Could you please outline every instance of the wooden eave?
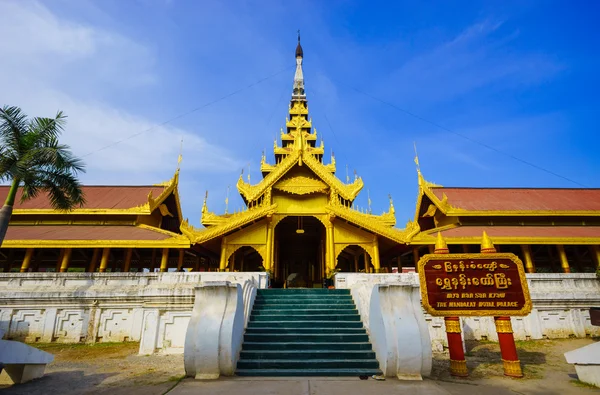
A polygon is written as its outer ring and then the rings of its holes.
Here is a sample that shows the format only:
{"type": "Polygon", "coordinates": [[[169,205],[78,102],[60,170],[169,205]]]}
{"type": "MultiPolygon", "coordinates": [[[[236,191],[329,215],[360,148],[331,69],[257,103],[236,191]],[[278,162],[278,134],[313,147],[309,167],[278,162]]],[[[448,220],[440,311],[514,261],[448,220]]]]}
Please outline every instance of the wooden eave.
{"type": "Polygon", "coordinates": [[[184,235],[185,235],[191,240],[192,244],[204,243],[218,237],[224,236],[231,232],[235,231],[259,220],[268,215],[271,215],[275,213],[277,209],[277,203],[269,206],[263,206],[250,209],[233,215],[221,223],[204,229],[195,228],[186,221],[182,222],[180,229],[184,235]]]}
{"type": "Polygon", "coordinates": [[[141,224],[139,225],[18,225],[9,226],[6,238],[2,244],[2,248],[109,248],[113,247],[124,248],[190,248],[190,241],[188,237],[161,229],[141,224]],[[32,231],[31,237],[11,238],[11,233],[31,233],[27,230],[32,231]],[[110,232],[110,238],[102,237],[106,232],[110,232]]]}

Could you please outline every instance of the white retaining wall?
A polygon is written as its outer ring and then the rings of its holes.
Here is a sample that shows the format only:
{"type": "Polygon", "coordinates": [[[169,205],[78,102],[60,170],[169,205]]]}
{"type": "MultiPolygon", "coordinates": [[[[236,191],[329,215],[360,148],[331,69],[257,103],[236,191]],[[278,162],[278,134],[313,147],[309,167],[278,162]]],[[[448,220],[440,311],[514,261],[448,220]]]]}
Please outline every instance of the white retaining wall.
{"type": "MultiPolygon", "coordinates": [[[[268,279],[265,273],[235,273],[172,272],[168,273],[0,273],[0,332],[4,330],[5,338],[29,342],[105,342],[140,341],[143,335],[149,341],[139,348],[142,353],[156,352],[171,353],[183,352],[184,340],[194,301],[194,287],[205,281],[227,281],[242,285],[246,321],[253,303],[253,289],[266,287],[268,279]]],[[[534,306],[532,313],[526,317],[512,317],[516,340],[532,339],[600,336],[600,327],[590,326],[589,307],[600,306],[600,282],[594,274],[526,274],[534,306]]],[[[350,288],[357,283],[418,285],[418,277],[415,273],[387,274],[337,273],[336,288],[350,288]]],[[[461,319],[465,339],[479,339],[498,340],[492,317],[470,317],[461,319]]],[[[447,342],[442,318],[426,315],[434,350],[440,350],[447,342]]]]}
{"type": "Polygon", "coordinates": [[[253,288],[266,288],[268,279],[266,273],[171,272],[164,273],[0,273],[0,331],[4,330],[5,338],[29,342],[107,342],[140,341],[140,353],[147,354],[156,352],[171,353],[182,353],[187,329],[194,301],[194,287],[205,281],[226,281],[242,285],[246,322],[254,299],[253,288]]]}
{"type": "MultiPolygon", "coordinates": [[[[550,338],[558,338],[600,336],[600,327],[590,325],[589,307],[600,307],[600,281],[595,274],[580,273],[574,274],[553,274],[526,274],[533,305],[532,313],[524,317],[511,317],[515,339],[520,340],[550,338]]],[[[398,284],[419,286],[419,279],[417,273],[387,274],[340,273],[336,274],[336,288],[352,288],[361,283],[382,284],[398,284]]],[[[462,317],[461,322],[464,340],[472,339],[498,341],[493,317],[462,317]]],[[[428,324],[434,351],[441,351],[447,342],[443,317],[433,317],[425,312],[425,317],[428,324]]]]}

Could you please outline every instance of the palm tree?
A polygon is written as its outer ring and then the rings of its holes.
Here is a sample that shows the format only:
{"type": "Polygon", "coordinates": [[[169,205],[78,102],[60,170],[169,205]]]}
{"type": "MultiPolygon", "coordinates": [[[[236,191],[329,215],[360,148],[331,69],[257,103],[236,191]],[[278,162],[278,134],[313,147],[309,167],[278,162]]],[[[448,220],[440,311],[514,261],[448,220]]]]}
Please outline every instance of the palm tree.
{"type": "Polygon", "coordinates": [[[58,139],[64,127],[66,118],[60,110],[54,118],[37,117],[29,120],[19,107],[4,106],[0,111],[0,181],[11,181],[11,186],[4,205],[0,210],[0,247],[4,239],[12,213],[17,191],[20,187],[22,191],[21,202],[34,198],[41,193],[47,193],[52,208],[59,210],[70,210],[85,203],[82,187],[76,176],[77,172],[84,172],[84,165],[81,160],[73,156],[68,146],[60,144],[58,139]]]}

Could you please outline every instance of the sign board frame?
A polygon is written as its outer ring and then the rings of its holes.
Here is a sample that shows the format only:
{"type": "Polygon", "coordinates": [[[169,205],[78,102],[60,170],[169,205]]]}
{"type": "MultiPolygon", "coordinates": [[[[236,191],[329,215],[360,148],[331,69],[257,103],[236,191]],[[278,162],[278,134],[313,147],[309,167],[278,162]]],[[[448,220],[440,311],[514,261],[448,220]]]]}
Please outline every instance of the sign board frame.
{"type": "MultiPolygon", "coordinates": [[[[418,261],[418,267],[422,305],[426,312],[433,316],[443,316],[447,317],[458,316],[524,316],[529,314],[532,309],[532,303],[525,274],[523,263],[515,254],[509,253],[476,253],[472,254],[463,253],[459,254],[426,254],[418,261]],[[523,294],[524,305],[518,310],[504,310],[500,308],[495,308],[476,310],[466,309],[462,307],[458,307],[452,310],[439,310],[430,304],[428,289],[427,290],[426,265],[431,261],[443,261],[457,263],[451,261],[461,261],[466,265],[468,270],[471,264],[477,265],[477,260],[481,261],[500,260],[506,265],[507,259],[513,262],[518,271],[518,276],[523,294]]],[[[440,274],[445,274],[444,264],[435,270],[440,270],[440,274]]],[[[490,271],[485,272],[482,268],[481,273],[487,275],[490,271]]],[[[459,290],[456,292],[461,293],[466,291],[459,290]]],[[[504,269],[498,265],[498,270],[504,269]]],[[[456,301],[465,301],[460,298],[456,301]]]]}

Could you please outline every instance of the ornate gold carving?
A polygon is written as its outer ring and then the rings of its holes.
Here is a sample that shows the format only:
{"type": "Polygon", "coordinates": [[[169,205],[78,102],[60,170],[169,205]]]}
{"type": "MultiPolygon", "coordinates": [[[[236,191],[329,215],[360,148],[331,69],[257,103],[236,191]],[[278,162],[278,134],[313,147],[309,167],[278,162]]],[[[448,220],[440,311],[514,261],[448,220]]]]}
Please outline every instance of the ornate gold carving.
{"type": "Polygon", "coordinates": [[[158,207],[160,212],[162,216],[168,216],[173,217],[173,214],[169,211],[168,207],[164,204],[160,204],[158,207]]]}
{"type": "Polygon", "coordinates": [[[459,320],[445,320],[445,324],[446,332],[449,333],[461,333],[461,329],[460,322],[459,320]]]}
{"type": "Polygon", "coordinates": [[[503,359],[502,359],[504,371],[505,376],[518,377],[523,377],[523,374],[522,369],[520,364],[520,360],[511,361],[503,359]]]}
{"type": "Polygon", "coordinates": [[[447,253],[449,252],[447,243],[446,242],[443,238],[440,231],[439,233],[438,231],[435,247],[435,252],[440,254],[447,253]]]}
{"type": "Polygon", "coordinates": [[[430,217],[434,216],[436,211],[437,211],[437,207],[433,204],[430,204],[427,210],[423,215],[423,217],[430,217]]]}
{"type": "Polygon", "coordinates": [[[508,319],[504,319],[500,317],[496,317],[495,320],[495,324],[497,333],[513,333],[512,324],[509,316],[508,319]]]}
{"type": "Polygon", "coordinates": [[[328,185],[317,179],[301,176],[295,176],[297,177],[292,177],[279,181],[273,188],[289,193],[301,195],[320,192],[321,193],[325,193],[328,187],[328,185]]]}
{"type": "Polygon", "coordinates": [[[468,372],[465,360],[450,360],[450,371],[452,375],[459,376],[463,376],[463,377],[468,375],[468,372]]]}
{"type": "Polygon", "coordinates": [[[406,232],[382,224],[375,220],[376,216],[361,213],[341,205],[334,205],[330,204],[324,208],[327,212],[335,214],[367,230],[400,243],[406,243],[407,239],[406,232]]]}
{"type": "Polygon", "coordinates": [[[494,244],[485,231],[484,231],[482,236],[481,247],[481,252],[496,252],[496,250],[494,244]]]}
{"type": "Polygon", "coordinates": [[[245,225],[262,217],[276,212],[277,204],[274,204],[269,206],[261,206],[232,215],[223,223],[203,230],[193,229],[195,228],[189,229],[189,223],[187,227],[180,227],[183,233],[188,232],[193,243],[202,243],[225,234],[235,229],[245,225]]]}

